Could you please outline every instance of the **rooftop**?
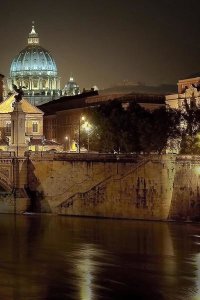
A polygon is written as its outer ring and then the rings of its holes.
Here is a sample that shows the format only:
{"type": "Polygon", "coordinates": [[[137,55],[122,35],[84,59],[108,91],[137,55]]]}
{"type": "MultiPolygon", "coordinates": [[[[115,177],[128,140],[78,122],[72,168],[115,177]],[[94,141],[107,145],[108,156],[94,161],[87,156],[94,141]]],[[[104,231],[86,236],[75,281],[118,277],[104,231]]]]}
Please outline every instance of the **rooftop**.
{"type": "MultiPolygon", "coordinates": [[[[0,113],[2,114],[6,114],[12,112],[14,108],[13,105],[15,98],[14,99],[15,94],[10,95],[7,99],[0,103],[0,113]]],[[[23,112],[30,114],[43,114],[43,112],[38,108],[34,106],[30,103],[24,97],[21,101],[22,108],[23,112]]]]}
{"type": "Polygon", "coordinates": [[[165,99],[164,95],[146,94],[133,93],[131,94],[116,94],[98,95],[97,91],[93,92],[80,94],[75,96],[66,97],[62,97],[58,100],[54,100],[45,104],[39,106],[39,107],[45,114],[46,115],[50,115],[54,114],[59,111],[73,109],[95,106],[95,105],[99,105],[103,102],[106,102],[116,100],[125,103],[129,102],[134,101],[138,103],[144,103],[163,104],[165,103],[165,99]]]}

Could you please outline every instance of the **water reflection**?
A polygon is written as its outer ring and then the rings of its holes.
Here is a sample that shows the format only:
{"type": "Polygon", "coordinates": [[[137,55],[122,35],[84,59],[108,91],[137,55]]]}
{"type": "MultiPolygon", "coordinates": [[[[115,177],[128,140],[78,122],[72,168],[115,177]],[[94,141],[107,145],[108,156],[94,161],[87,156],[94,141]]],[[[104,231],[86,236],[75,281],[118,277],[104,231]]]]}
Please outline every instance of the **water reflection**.
{"type": "Polygon", "coordinates": [[[197,265],[195,266],[199,266],[196,269],[196,281],[195,279],[196,283],[195,296],[194,295],[193,300],[199,300],[200,298],[200,253],[196,255],[196,258],[194,262],[197,265]]]}
{"type": "Polygon", "coordinates": [[[15,217],[0,215],[0,299],[24,300],[35,299],[61,300],[66,299],[86,300],[111,299],[161,299],[200,300],[200,227],[196,225],[186,225],[136,221],[104,220],[59,217],[51,216],[19,216],[15,217]]]}
{"type": "Polygon", "coordinates": [[[72,272],[74,276],[74,283],[78,286],[79,292],[79,297],[74,298],[76,299],[85,300],[91,300],[96,299],[97,295],[95,284],[95,279],[100,271],[101,273],[100,268],[103,266],[99,263],[98,262],[99,258],[104,256],[104,254],[99,249],[94,246],[96,245],[87,244],[83,244],[79,250],[76,250],[72,252],[71,257],[67,257],[67,259],[71,259],[73,263],[74,267],[73,269],[72,267],[72,272]]]}

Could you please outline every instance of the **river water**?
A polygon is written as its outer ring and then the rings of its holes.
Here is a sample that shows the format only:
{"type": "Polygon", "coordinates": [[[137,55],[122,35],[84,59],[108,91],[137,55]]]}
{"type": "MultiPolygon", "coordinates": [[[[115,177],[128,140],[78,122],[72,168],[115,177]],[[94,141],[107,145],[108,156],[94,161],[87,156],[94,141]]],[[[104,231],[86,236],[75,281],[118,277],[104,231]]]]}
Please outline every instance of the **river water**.
{"type": "Polygon", "coordinates": [[[13,216],[9,215],[0,215],[0,300],[11,300],[40,300],[44,299],[53,300],[75,299],[80,300],[117,299],[121,300],[126,299],[153,299],[157,300],[161,299],[200,300],[200,225],[194,224],[182,224],[136,221],[81,218],[74,218],[46,215],[13,216]]]}

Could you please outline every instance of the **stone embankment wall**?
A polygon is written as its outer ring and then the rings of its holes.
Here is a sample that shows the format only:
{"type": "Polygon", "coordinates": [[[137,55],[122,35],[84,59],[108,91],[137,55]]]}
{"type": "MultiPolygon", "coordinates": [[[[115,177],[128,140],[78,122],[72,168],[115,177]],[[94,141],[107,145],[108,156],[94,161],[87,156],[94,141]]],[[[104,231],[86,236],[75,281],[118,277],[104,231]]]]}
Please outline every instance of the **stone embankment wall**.
{"type": "Polygon", "coordinates": [[[27,158],[16,158],[12,152],[2,152],[0,156],[0,213],[21,213],[27,210],[30,205],[30,200],[26,192],[27,182],[27,158]]]}
{"type": "Polygon", "coordinates": [[[173,193],[171,202],[171,206],[169,215],[169,219],[176,220],[191,220],[200,221],[200,156],[177,156],[176,158],[174,183],[173,184],[173,193]]]}
{"type": "Polygon", "coordinates": [[[47,212],[69,215],[94,216],[120,218],[129,218],[159,220],[166,220],[169,216],[171,205],[175,172],[175,157],[169,156],[147,156],[134,157],[110,155],[111,156],[93,155],[70,155],[63,157],[62,155],[36,156],[32,155],[28,163],[28,184],[32,198],[36,211],[47,212]]]}
{"type": "Polygon", "coordinates": [[[49,212],[67,215],[71,215],[136,219],[157,220],[200,220],[200,156],[181,156],[169,155],[133,156],[113,155],[61,154],[33,153],[28,157],[18,158],[14,156],[1,153],[0,158],[0,213],[21,213],[28,210],[30,211],[47,213],[49,212]]]}

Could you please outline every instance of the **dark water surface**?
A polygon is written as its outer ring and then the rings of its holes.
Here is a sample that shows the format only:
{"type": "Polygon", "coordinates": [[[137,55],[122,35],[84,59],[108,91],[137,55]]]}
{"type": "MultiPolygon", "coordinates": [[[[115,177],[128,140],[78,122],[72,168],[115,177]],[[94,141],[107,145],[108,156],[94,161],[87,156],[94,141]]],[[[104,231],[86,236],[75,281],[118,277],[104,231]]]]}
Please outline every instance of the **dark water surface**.
{"type": "Polygon", "coordinates": [[[0,215],[0,300],[14,299],[35,300],[44,299],[55,300],[74,299],[78,300],[119,299],[138,299],[169,299],[200,300],[200,225],[190,224],[171,224],[155,222],[73,218],[53,216],[24,216],[0,215]]]}

